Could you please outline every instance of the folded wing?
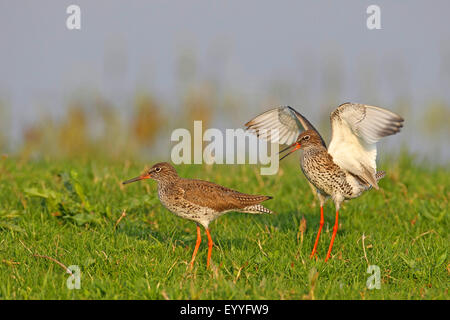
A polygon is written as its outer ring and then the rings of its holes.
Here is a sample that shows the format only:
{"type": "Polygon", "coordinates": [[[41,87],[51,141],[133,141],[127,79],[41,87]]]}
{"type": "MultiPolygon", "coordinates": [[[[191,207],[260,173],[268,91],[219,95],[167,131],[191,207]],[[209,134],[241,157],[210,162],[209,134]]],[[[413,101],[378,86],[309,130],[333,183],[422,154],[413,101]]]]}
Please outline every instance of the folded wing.
{"type": "Polygon", "coordinates": [[[382,137],[392,135],[400,131],[403,126],[404,119],[392,112],[382,108],[360,104],[346,103],[337,108],[331,115],[332,137],[328,150],[333,157],[334,162],[344,169],[350,172],[378,190],[376,175],[376,157],[377,153],[376,144],[382,137]]]}
{"type": "MultiPolygon", "coordinates": [[[[291,144],[295,142],[299,134],[304,130],[312,130],[317,131],[311,123],[304,117],[294,109],[288,106],[276,108],[267,111],[259,115],[245,124],[247,130],[256,134],[260,138],[274,143],[285,144],[291,144]],[[274,133],[274,129],[278,131],[278,135],[274,133]]],[[[326,145],[321,137],[324,146],[326,145]]]]}
{"type": "Polygon", "coordinates": [[[236,210],[245,208],[249,206],[255,205],[272,198],[269,196],[244,194],[235,190],[207,181],[190,179],[190,180],[183,179],[180,183],[180,192],[185,200],[200,206],[214,209],[218,211],[236,210]]]}

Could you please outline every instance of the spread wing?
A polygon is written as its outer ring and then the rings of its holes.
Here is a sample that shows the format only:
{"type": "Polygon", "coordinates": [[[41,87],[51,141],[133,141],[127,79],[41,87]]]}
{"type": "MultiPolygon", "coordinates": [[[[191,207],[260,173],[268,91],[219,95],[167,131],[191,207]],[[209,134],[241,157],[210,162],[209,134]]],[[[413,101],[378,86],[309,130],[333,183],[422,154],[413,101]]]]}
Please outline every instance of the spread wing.
{"type": "MultiPolygon", "coordinates": [[[[285,107],[274,108],[259,115],[245,124],[247,130],[256,134],[260,138],[274,143],[285,144],[290,144],[294,143],[301,132],[305,130],[312,130],[317,131],[309,121],[294,109],[288,106],[283,106],[285,107]],[[273,130],[278,130],[278,135],[273,134],[273,130]]],[[[321,137],[324,147],[325,143],[321,137]]]]}
{"type": "Polygon", "coordinates": [[[382,108],[360,104],[348,103],[344,103],[331,113],[332,138],[327,152],[332,155],[334,162],[344,169],[359,177],[363,180],[378,190],[378,186],[376,176],[376,157],[377,153],[376,144],[382,137],[392,135],[400,131],[403,126],[404,119],[398,115],[392,112],[382,108]]]}

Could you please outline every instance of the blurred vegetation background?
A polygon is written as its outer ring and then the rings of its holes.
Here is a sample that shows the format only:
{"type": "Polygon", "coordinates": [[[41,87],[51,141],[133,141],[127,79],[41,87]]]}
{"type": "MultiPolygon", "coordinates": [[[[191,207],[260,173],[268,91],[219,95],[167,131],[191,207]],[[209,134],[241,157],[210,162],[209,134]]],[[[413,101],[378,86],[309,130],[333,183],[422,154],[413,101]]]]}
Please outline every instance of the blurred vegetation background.
{"type": "Polygon", "coordinates": [[[0,4],[0,37],[4,46],[0,65],[0,153],[18,155],[23,159],[97,157],[117,159],[169,160],[171,147],[170,134],[176,128],[192,129],[194,120],[203,120],[203,128],[242,128],[244,123],[261,112],[280,105],[291,105],[313,122],[328,141],[330,136],[329,113],[340,104],[349,101],[381,106],[401,114],[405,119],[405,127],[399,135],[382,140],[380,156],[389,155],[405,150],[432,164],[448,164],[450,157],[449,139],[450,133],[450,41],[448,27],[442,17],[450,6],[447,1],[431,7],[420,1],[409,1],[407,9],[389,1],[381,1],[383,30],[369,32],[365,27],[367,2],[355,1],[344,10],[334,1],[284,3],[258,2],[258,14],[254,14],[254,5],[239,3],[240,11],[237,15],[236,2],[156,3],[137,1],[131,6],[125,6],[119,2],[81,2],[82,30],[69,32],[62,23],[66,17],[64,2],[45,0],[46,6],[34,3],[0,4]],[[403,24],[404,17],[422,22],[418,24],[403,24]]]}
{"type": "MultiPolygon", "coordinates": [[[[102,158],[114,160],[133,159],[170,159],[170,147],[175,143],[170,141],[171,131],[181,127],[193,130],[193,120],[203,120],[203,131],[211,127],[222,128],[242,128],[244,123],[252,117],[270,108],[282,105],[281,101],[289,100],[300,105],[291,104],[315,123],[328,141],[330,135],[329,114],[338,104],[343,103],[341,90],[340,65],[337,60],[314,72],[323,74],[322,101],[316,106],[301,106],[302,101],[310,102],[308,95],[308,86],[303,87],[301,83],[274,80],[266,91],[258,99],[260,103],[254,104],[254,98],[221,86],[218,79],[208,79],[196,80],[196,63],[194,58],[181,55],[179,59],[179,84],[175,103],[166,101],[150,90],[140,89],[127,98],[131,104],[124,109],[109,97],[92,88],[74,91],[61,107],[64,111],[60,117],[56,117],[46,108],[42,108],[39,117],[30,124],[20,128],[21,139],[11,140],[11,108],[6,99],[0,100],[0,152],[4,154],[13,154],[23,159],[82,158],[102,158]]],[[[399,136],[382,141],[385,149],[383,153],[397,153],[400,149],[412,151],[417,150],[416,157],[431,163],[449,164],[448,139],[450,135],[450,103],[440,97],[433,97],[418,111],[413,111],[410,103],[412,99],[407,94],[399,96],[394,105],[387,106],[379,99],[377,89],[362,87],[370,102],[375,102],[400,114],[406,119],[405,127],[399,136]]],[[[367,80],[366,86],[373,84],[370,67],[362,77],[367,80]]]]}

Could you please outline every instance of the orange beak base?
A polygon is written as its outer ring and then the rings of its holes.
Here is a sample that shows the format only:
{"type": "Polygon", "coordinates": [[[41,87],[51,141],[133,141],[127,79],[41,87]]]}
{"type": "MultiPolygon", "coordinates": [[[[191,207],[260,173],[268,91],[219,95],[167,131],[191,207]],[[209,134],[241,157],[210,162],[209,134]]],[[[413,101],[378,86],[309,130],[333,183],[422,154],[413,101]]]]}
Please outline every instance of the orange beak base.
{"type": "Polygon", "coordinates": [[[288,147],[280,151],[279,153],[281,153],[290,149],[292,149],[289,152],[282,157],[281,156],[280,161],[282,160],[292,153],[301,148],[301,144],[297,142],[295,142],[295,143],[288,147]]]}
{"type": "Polygon", "coordinates": [[[149,174],[147,173],[146,173],[142,175],[131,179],[126,181],[122,182],[122,184],[127,184],[138,181],[151,178],[149,174]]]}

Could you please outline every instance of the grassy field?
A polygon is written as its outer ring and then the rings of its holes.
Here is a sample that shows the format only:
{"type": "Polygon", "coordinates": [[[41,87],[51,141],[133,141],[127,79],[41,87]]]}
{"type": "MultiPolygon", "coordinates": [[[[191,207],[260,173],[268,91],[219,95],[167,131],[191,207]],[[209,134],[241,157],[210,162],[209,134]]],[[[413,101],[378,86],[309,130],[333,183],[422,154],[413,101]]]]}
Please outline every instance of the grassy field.
{"type": "Polygon", "coordinates": [[[161,206],[156,196],[156,183],[148,180],[124,187],[119,182],[140,174],[146,164],[130,162],[82,161],[46,161],[32,162],[6,157],[0,159],[0,299],[448,299],[449,275],[449,218],[450,174],[449,168],[433,168],[415,164],[407,155],[394,163],[382,163],[379,168],[388,172],[380,184],[380,191],[372,190],[357,199],[344,203],[340,216],[340,227],[334,244],[332,260],[324,263],[334,221],[334,207],[329,201],[325,209],[325,223],[318,249],[319,260],[309,260],[319,223],[319,207],[294,157],[283,164],[277,176],[260,176],[257,166],[176,166],[181,176],[209,180],[248,193],[271,195],[275,198],[264,203],[267,207],[276,211],[277,215],[226,214],[210,225],[215,244],[212,255],[212,269],[206,270],[207,241],[204,231],[194,270],[186,269],[196,241],[195,223],[180,219],[161,206]],[[41,256],[47,256],[67,266],[78,265],[81,270],[81,289],[69,290],[66,285],[68,274],[54,261],[41,256]],[[369,290],[366,285],[368,264],[380,267],[381,289],[369,290]],[[127,214],[118,222],[124,209],[127,214]]]}

